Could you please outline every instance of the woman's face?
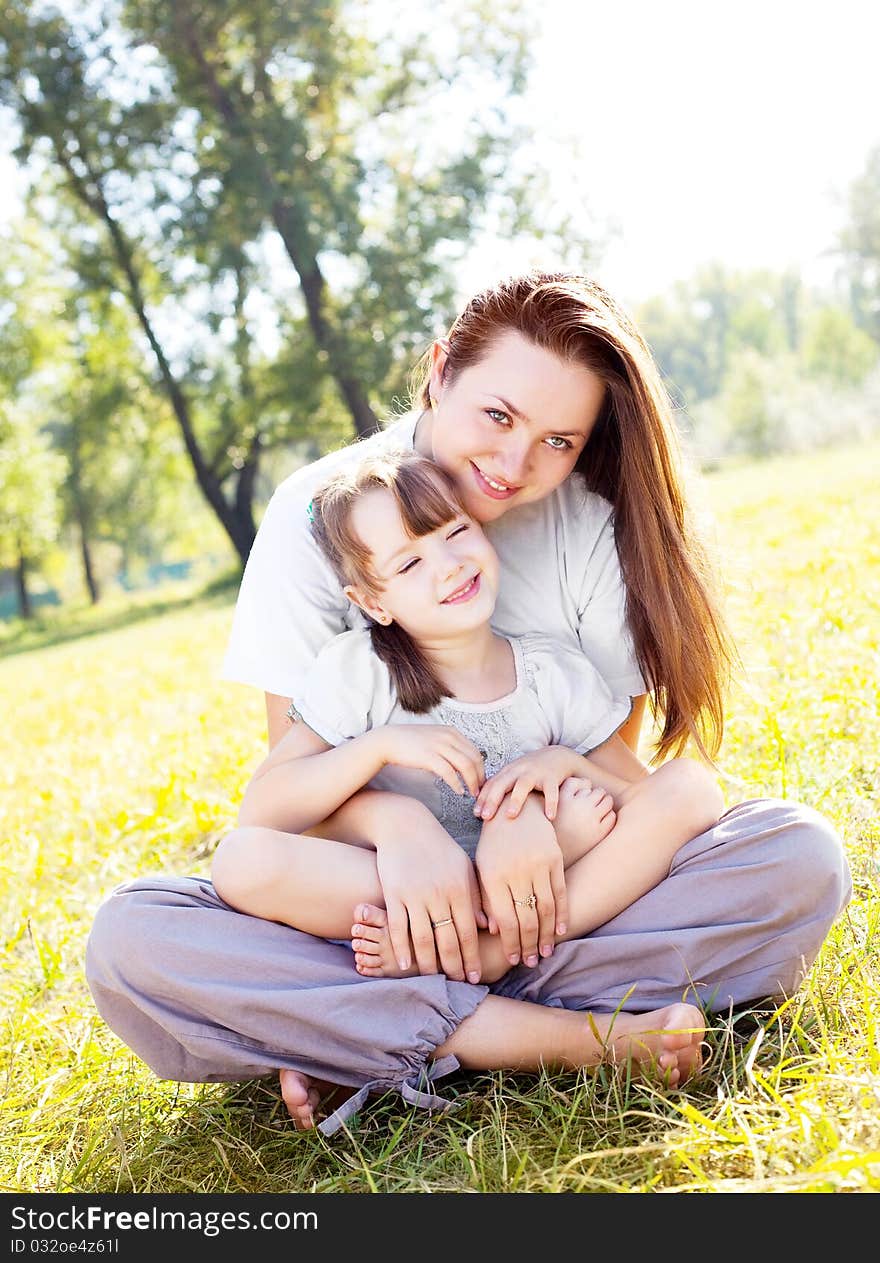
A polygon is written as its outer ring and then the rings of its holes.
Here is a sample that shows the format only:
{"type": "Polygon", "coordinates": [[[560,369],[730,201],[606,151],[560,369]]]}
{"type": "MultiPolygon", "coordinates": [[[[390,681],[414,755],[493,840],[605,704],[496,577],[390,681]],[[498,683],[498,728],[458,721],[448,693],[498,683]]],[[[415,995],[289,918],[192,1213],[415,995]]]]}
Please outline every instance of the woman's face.
{"type": "Polygon", "coordinates": [[[596,374],[579,364],[567,362],[514,331],[505,332],[492,344],[484,358],[445,385],[441,379],[449,343],[436,342],[430,382],[432,411],[418,422],[415,450],[439,463],[454,479],[468,513],[479,523],[490,523],[514,507],[545,498],[569,476],[595,425],[605,396],[605,385],[596,374]]]}
{"type": "Polygon", "coordinates": [[[407,533],[394,495],[378,487],[363,494],[353,507],[351,524],[359,538],[371,552],[373,571],[382,591],[374,598],[357,586],[346,587],[345,592],[373,618],[383,623],[396,622],[419,642],[431,644],[455,639],[462,634],[490,621],[498,593],[499,565],[497,555],[477,522],[460,512],[440,528],[416,539],[407,533]]]}

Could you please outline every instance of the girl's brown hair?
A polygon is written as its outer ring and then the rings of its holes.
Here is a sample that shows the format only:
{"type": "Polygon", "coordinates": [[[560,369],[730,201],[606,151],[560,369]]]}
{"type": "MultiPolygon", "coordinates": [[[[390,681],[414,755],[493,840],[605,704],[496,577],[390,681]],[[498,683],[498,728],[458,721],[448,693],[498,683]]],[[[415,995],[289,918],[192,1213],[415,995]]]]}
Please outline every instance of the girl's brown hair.
{"type": "MultiPolygon", "coordinates": [[[[585,366],[605,381],[606,393],[599,419],[575,467],[589,488],[613,505],[615,538],[625,585],[627,618],[641,672],[650,690],[653,717],[663,716],[654,762],[683,751],[691,737],[702,755],[712,758],[720,748],[724,722],[724,698],[736,652],[723,615],[718,588],[706,549],[692,521],[683,490],[680,449],[671,403],[649,349],[631,319],[599,284],[579,274],[535,272],[507,280],[473,297],[450,328],[443,382],[451,382],[466,368],[480,361],[500,335],[513,330],[563,359],[585,366]]],[[[429,408],[429,354],[415,372],[413,399],[429,408]]]]}
{"type": "MultiPolygon", "coordinates": [[[[414,453],[393,451],[369,456],[353,469],[340,471],[319,489],[311,503],[312,533],[343,587],[356,585],[377,599],[383,590],[374,570],[371,552],[354,531],[351,520],[354,504],[364,492],[377,488],[389,491],[395,499],[406,530],[412,538],[422,537],[445,525],[465,511],[452,479],[438,465],[414,453]]],[[[428,712],[451,692],[441,683],[430,661],[412,637],[398,624],[383,625],[368,617],[373,649],[387,665],[401,705],[408,711],[419,714],[428,712]]]]}

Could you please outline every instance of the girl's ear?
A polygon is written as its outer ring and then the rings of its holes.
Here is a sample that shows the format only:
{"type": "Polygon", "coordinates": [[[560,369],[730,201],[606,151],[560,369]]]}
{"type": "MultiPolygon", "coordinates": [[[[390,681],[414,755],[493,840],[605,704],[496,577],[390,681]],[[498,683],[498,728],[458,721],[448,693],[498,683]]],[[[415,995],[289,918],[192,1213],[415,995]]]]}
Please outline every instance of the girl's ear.
{"type": "Polygon", "coordinates": [[[364,591],[352,585],[348,585],[343,590],[346,597],[363,611],[366,615],[382,625],[387,625],[391,623],[392,619],[385,609],[364,591]]]}
{"type": "Polygon", "coordinates": [[[435,339],[432,349],[432,361],[429,379],[429,391],[432,407],[436,405],[440,398],[444,388],[443,377],[450,347],[449,339],[443,338],[435,339]]]}

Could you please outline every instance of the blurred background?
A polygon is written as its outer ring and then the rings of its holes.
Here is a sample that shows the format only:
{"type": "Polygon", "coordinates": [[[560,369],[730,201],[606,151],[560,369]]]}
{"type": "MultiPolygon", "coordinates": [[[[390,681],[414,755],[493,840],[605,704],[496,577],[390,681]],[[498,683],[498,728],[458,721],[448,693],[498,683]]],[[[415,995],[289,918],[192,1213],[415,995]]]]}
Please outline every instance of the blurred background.
{"type": "Polygon", "coordinates": [[[867,3],[567,3],[562,0],[315,0],[311,3],[85,0],[3,0],[0,28],[0,641],[52,611],[59,616],[176,584],[234,588],[273,486],[302,463],[372,430],[406,408],[411,369],[473,291],[505,274],[535,265],[592,272],[636,316],[663,371],[686,449],[704,471],[871,439],[880,429],[880,115],[877,86],[880,7],[867,3]]]}

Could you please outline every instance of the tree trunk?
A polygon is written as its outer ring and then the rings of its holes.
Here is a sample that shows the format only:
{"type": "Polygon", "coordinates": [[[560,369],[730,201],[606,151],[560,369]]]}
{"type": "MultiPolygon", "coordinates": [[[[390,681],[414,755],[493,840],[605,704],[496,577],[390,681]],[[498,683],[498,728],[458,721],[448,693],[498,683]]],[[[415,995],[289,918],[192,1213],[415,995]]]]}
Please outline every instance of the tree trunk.
{"type": "Polygon", "coordinates": [[[90,549],[89,515],[83,494],[80,475],[81,468],[78,438],[74,434],[70,456],[70,479],[72,486],[72,504],[80,541],[80,552],[83,568],[83,575],[92,606],[100,601],[100,590],[94,574],[90,549]]]}
{"type": "Polygon", "coordinates": [[[33,612],[27,587],[27,562],[23,552],[19,551],[19,558],[16,570],[16,574],[19,602],[20,614],[23,619],[31,619],[33,612]]]}
{"type": "MultiPolygon", "coordinates": [[[[89,170],[90,189],[71,165],[69,156],[58,141],[55,155],[68,176],[74,193],[103,223],[111,239],[117,263],[125,277],[128,298],[155,357],[164,388],[174,411],[200,489],[217,516],[244,565],[256,535],[253,520],[243,521],[225,499],[220,481],[203,456],[192,425],[187,398],[180,384],[175,377],[149,317],[131,246],[121,227],[112,214],[99,178],[89,170]]],[[[88,166],[87,155],[78,136],[79,159],[88,166]]]]}
{"type": "Polygon", "coordinates": [[[84,526],[80,521],[79,525],[80,535],[80,546],[84,577],[92,605],[96,605],[100,599],[100,588],[95,577],[90,554],[90,543],[84,526]]]}

